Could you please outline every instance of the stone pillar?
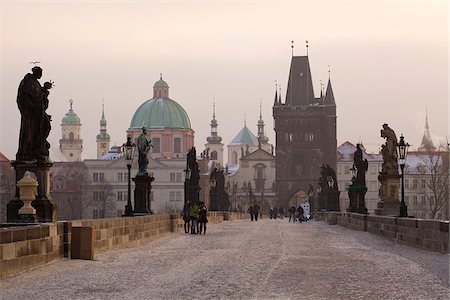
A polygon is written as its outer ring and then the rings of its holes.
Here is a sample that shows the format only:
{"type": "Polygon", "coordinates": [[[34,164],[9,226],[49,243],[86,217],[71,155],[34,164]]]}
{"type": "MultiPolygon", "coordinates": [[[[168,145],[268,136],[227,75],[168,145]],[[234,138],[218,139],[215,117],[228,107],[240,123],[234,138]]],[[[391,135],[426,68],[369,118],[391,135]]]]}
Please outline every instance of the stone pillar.
{"type": "Polygon", "coordinates": [[[134,201],[134,208],[133,215],[145,215],[152,214],[151,207],[150,198],[151,188],[152,190],[151,182],[154,181],[154,177],[149,177],[146,173],[145,175],[136,175],[136,177],[131,179],[135,182],[134,201]]]}
{"type": "Polygon", "coordinates": [[[375,208],[375,214],[377,215],[398,216],[400,207],[399,195],[400,181],[400,175],[396,174],[379,174],[378,178],[381,184],[379,193],[380,201],[376,210],[375,208]]]}
{"type": "Polygon", "coordinates": [[[368,211],[365,204],[365,195],[367,191],[367,187],[362,185],[357,185],[353,184],[349,186],[348,190],[348,194],[350,201],[349,206],[347,209],[348,212],[352,212],[357,213],[366,214],[369,212],[368,211]]]}
{"type": "MultiPolygon", "coordinates": [[[[16,174],[16,183],[23,177],[27,171],[34,173],[38,182],[37,193],[35,200],[31,202],[31,206],[36,209],[37,218],[39,222],[52,222],[57,221],[57,208],[53,200],[50,195],[50,184],[49,169],[52,167],[53,163],[45,161],[14,161],[10,164],[14,167],[16,174]]],[[[16,198],[10,201],[7,206],[7,222],[14,222],[18,221],[19,209],[24,205],[22,200],[20,200],[19,189],[16,185],[16,191],[15,196],[16,198]]]]}

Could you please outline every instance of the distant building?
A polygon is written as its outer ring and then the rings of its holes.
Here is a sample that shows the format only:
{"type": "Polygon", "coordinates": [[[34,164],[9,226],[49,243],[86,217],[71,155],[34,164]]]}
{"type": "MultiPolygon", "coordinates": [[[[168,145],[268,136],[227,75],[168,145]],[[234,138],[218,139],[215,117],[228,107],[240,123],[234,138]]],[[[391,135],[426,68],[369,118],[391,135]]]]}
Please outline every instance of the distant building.
{"type": "Polygon", "coordinates": [[[432,140],[429,128],[428,119],[426,114],[425,127],[421,144],[416,151],[409,151],[406,159],[406,163],[404,179],[405,183],[405,199],[408,209],[408,214],[417,218],[436,219],[449,219],[449,152],[448,145],[435,146],[432,140]]]}
{"type": "Polygon", "coordinates": [[[15,171],[11,165],[10,160],[4,155],[0,151],[0,223],[6,222],[7,218],[7,205],[15,196],[15,171]]]}
{"type": "Polygon", "coordinates": [[[70,108],[63,118],[61,124],[62,134],[62,138],[59,140],[60,150],[63,155],[68,162],[79,162],[82,160],[81,155],[83,148],[83,141],[81,138],[81,125],[80,119],[77,115],[73,110],[73,102],[74,101],[70,100],[70,108]]]}
{"type": "Polygon", "coordinates": [[[104,104],[102,104],[102,116],[100,120],[100,132],[101,133],[97,134],[96,140],[97,144],[97,158],[99,158],[107,153],[110,148],[110,136],[107,132],[107,121],[105,117],[104,110],[104,104]]]}
{"type": "MultiPolygon", "coordinates": [[[[353,155],[356,150],[356,146],[347,141],[337,148],[337,168],[336,172],[338,183],[338,188],[341,192],[340,197],[340,210],[345,212],[349,205],[348,188],[351,183],[351,175],[350,170],[353,165],[353,155]]],[[[366,185],[368,190],[365,195],[365,201],[369,214],[373,214],[379,200],[379,190],[380,184],[378,180],[379,171],[383,162],[381,154],[368,153],[362,144],[361,148],[363,152],[363,159],[368,159],[368,170],[366,174],[366,185]]]]}
{"type": "Polygon", "coordinates": [[[222,137],[219,136],[217,131],[218,123],[216,119],[215,112],[215,103],[213,106],[213,117],[210,124],[211,128],[211,134],[207,138],[207,142],[205,145],[206,152],[205,154],[207,158],[218,163],[219,165],[224,166],[224,146],[222,142],[222,137]]]}
{"type": "Polygon", "coordinates": [[[277,96],[276,91],[273,108],[274,128],[276,135],[276,196],[279,203],[284,206],[295,205],[299,196],[307,193],[311,184],[314,188],[320,176],[321,164],[327,164],[336,171],[336,151],[337,147],[336,132],[336,106],[330,78],[329,79],[325,95],[321,94],[317,99],[314,95],[311,73],[308,56],[292,56],[286,98],[284,103],[281,102],[281,96],[277,96]]]}

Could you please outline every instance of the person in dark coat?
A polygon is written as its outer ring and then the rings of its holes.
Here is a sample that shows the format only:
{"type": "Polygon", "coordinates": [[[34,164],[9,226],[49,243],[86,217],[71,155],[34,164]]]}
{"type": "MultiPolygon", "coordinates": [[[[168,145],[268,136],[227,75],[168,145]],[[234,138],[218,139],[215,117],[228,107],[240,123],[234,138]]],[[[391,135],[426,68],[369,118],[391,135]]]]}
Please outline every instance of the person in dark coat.
{"type": "Polygon", "coordinates": [[[282,208],[281,206],[279,210],[280,216],[281,217],[279,218],[284,219],[285,214],[283,206],[282,208]]]}
{"type": "Polygon", "coordinates": [[[278,208],[276,207],[274,207],[273,212],[274,219],[277,219],[278,213],[278,208]]]}
{"type": "Polygon", "coordinates": [[[260,208],[256,203],[253,207],[253,210],[255,221],[258,221],[258,217],[260,208]]]}
{"type": "Polygon", "coordinates": [[[295,218],[296,220],[295,214],[296,210],[295,206],[291,206],[288,211],[289,211],[289,222],[291,222],[291,218],[295,224],[295,218]]]}
{"type": "Polygon", "coordinates": [[[182,216],[184,221],[184,227],[185,233],[189,233],[190,225],[190,209],[191,201],[189,200],[187,200],[186,204],[185,204],[182,212],[182,216]]]}
{"type": "Polygon", "coordinates": [[[255,205],[251,204],[248,209],[248,213],[250,214],[251,221],[253,221],[254,217],[254,206],[255,205]]]}
{"type": "Polygon", "coordinates": [[[201,234],[203,231],[203,234],[206,234],[206,223],[208,222],[207,217],[207,209],[204,203],[205,202],[200,202],[199,214],[198,221],[199,225],[199,229],[198,233],[201,234]]]}
{"type": "Polygon", "coordinates": [[[300,204],[297,209],[298,219],[300,223],[303,222],[304,218],[304,211],[302,206],[300,204]]]}

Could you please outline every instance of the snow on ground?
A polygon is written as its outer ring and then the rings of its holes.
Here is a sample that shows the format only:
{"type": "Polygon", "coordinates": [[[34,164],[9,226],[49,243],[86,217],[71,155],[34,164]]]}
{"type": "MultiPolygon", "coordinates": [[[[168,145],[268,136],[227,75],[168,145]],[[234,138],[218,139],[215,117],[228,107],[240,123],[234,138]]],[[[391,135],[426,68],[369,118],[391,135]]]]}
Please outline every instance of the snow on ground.
{"type": "Polygon", "coordinates": [[[304,223],[289,223],[287,219],[279,220],[262,219],[257,222],[246,220],[226,222],[208,227],[207,234],[201,236],[181,233],[171,234],[138,247],[96,253],[96,261],[91,261],[63,259],[29,271],[11,276],[0,280],[0,299],[208,299],[413,299],[449,299],[449,255],[442,254],[394,243],[366,232],[359,232],[315,221],[304,223]]]}

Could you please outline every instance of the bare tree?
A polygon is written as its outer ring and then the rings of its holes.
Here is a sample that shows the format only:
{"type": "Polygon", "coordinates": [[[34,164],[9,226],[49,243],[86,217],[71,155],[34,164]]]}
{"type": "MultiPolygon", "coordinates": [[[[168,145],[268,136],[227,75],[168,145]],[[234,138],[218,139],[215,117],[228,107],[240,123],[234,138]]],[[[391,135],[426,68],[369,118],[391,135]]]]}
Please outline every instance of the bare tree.
{"type": "Polygon", "coordinates": [[[115,194],[112,186],[108,182],[104,181],[101,181],[96,184],[89,186],[88,192],[83,196],[83,215],[90,209],[96,210],[99,213],[96,217],[100,218],[115,217],[116,213],[115,194]]]}
{"type": "Polygon", "coordinates": [[[448,220],[449,190],[449,153],[447,147],[440,146],[437,151],[433,151],[419,152],[418,157],[419,155],[420,160],[417,165],[416,169],[414,173],[410,172],[411,178],[418,181],[413,186],[411,190],[415,192],[419,196],[426,200],[426,208],[430,214],[430,218],[435,219],[440,211],[448,220]]]}

